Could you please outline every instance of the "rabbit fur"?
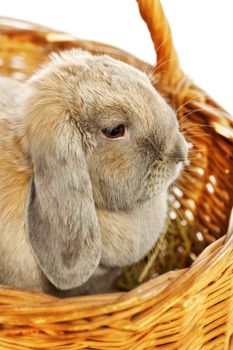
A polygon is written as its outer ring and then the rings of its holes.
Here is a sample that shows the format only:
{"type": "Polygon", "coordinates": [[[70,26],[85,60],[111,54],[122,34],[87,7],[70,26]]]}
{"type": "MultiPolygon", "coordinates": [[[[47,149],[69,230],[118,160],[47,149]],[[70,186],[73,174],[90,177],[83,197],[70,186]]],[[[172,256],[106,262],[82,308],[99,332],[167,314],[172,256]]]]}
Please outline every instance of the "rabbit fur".
{"type": "Polygon", "coordinates": [[[155,243],[164,226],[167,208],[167,189],[180,172],[181,165],[188,155],[185,141],[179,130],[175,113],[153,87],[147,75],[133,67],[107,56],[94,56],[84,51],[73,49],[51,55],[49,60],[28,80],[22,83],[6,77],[0,77],[0,283],[20,288],[27,288],[63,296],[104,292],[111,290],[110,283],[120,267],[135,263],[145,256],[155,243]],[[111,130],[118,125],[124,125],[125,131],[123,136],[113,139],[106,137],[102,130],[111,130]]]}

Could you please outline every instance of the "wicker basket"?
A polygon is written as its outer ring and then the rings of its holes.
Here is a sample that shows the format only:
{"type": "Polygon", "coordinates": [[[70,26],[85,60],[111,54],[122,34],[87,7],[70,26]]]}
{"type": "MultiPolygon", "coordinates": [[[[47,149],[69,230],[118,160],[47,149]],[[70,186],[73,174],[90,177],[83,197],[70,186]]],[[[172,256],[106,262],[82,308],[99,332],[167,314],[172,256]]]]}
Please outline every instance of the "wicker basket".
{"type": "Polygon", "coordinates": [[[45,349],[108,349],[141,350],[167,349],[214,350],[233,349],[233,235],[229,223],[233,200],[233,183],[232,179],[233,161],[233,121],[231,117],[189,80],[180,68],[176,52],[173,46],[170,30],[159,1],[155,0],[138,0],[139,9],[148,26],[157,54],[157,65],[155,69],[125,52],[103,44],[77,40],[66,34],[57,32],[28,23],[1,18],[0,23],[0,72],[19,79],[24,79],[32,73],[40,63],[46,61],[49,51],[72,47],[80,47],[93,53],[106,53],[144,70],[153,71],[156,76],[156,86],[166,97],[177,111],[187,136],[193,147],[190,153],[190,165],[188,171],[184,172],[173,195],[172,203],[179,203],[183,226],[186,231],[202,239],[207,247],[189,268],[166,273],[129,292],[83,297],[60,299],[48,295],[0,286],[0,350],[45,349]]]}

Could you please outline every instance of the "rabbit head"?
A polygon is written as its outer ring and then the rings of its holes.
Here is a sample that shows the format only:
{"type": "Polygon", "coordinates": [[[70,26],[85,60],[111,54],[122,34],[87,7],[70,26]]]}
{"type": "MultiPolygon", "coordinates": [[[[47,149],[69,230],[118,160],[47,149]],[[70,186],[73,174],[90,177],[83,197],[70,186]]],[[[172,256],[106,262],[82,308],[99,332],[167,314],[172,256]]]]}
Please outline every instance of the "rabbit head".
{"type": "Polygon", "coordinates": [[[187,151],[184,139],[179,130],[175,114],[165,101],[156,91],[145,74],[135,68],[106,56],[95,56],[76,49],[51,55],[50,62],[45,65],[25,84],[26,90],[22,104],[22,112],[24,117],[22,142],[24,153],[32,164],[33,170],[26,212],[26,228],[27,236],[36,259],[47,278],[59,289],[69,289],[82,285],[92,275],[99,263],[102,252],[102,241],[96,209],[109,211],[128,212],[164,191],[178,175],[181,164],[186,159],[187,151]]]}

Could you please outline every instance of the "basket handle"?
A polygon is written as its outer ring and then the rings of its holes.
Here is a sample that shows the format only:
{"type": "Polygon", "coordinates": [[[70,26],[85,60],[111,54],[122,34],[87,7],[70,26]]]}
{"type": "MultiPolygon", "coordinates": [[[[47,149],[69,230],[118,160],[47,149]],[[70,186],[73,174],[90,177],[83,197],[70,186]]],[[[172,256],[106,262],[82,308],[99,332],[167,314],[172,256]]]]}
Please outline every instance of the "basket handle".
{"type": "Polygon", "coordinates": [[[156,74],[159,78],[160,82],[165,82],[171,85],[175,85],[183,79],[185,75],[183,71],[180,66],[178,56],[172,40],[171,30],[169,24],[162,7],[160,0],[137,0],[141,16],[146,23],[148,27],[154,46],[157,56],[157,63],[155,69],[156,74]]]}

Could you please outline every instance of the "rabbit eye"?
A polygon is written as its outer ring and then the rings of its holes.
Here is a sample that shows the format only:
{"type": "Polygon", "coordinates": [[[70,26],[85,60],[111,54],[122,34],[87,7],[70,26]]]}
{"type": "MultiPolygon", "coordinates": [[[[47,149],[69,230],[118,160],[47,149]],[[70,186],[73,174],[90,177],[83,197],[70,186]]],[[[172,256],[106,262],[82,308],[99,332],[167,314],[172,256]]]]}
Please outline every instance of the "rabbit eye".
{"type": "Polygon", "coordinates": [[[106,128],[101,130],[104,135],[108,138],[114,139],[117,138],[124,136],[125,132],[125,126],[122,124],[119,125],[114,128],[106,128]]]}

